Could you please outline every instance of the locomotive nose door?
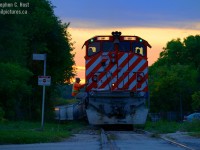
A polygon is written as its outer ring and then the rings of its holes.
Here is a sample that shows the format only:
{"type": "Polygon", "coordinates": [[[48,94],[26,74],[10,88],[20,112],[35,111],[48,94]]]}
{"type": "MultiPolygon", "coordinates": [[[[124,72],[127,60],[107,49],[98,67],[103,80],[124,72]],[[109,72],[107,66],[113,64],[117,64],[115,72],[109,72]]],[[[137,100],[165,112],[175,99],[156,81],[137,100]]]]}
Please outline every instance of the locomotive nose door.
{"type": "Polygon", "coordinates": [[[118,54],[118,62],[117,67],[118,65],[117,69],[118,67],[117,83],[118,90],[124,90],[128,88],[126,87],[125,86],[128,81],[128,71],[127,73],[128,69],[128,53],[120,52],[118,54]]]}
{"type": "Polygon", "coordinates": [[[118,64],[117,62],[118,70],[118,74],[117,78],[118,82],[118,89],[120,90],[124,90],[128,89],[129,74],[128,70],[129,66],[128,61],[129,63],[129,58],[130,46],[130,42],[126,41],[122,41],[119,43],[118,52],[118,64]]]}

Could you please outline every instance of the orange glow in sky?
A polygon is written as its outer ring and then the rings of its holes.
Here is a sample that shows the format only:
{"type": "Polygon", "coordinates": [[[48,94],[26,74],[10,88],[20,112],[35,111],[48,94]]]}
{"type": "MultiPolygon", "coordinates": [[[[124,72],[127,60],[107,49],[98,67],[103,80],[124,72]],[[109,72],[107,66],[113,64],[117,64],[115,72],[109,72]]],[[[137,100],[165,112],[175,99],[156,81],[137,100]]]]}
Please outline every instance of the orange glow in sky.
{"type": "Polygon", "coordinates": [[[92,37],[99,35],[111,35],[112,30],[113,31],[121,31],[123,36],[124,35],[135,35],[140,37],[146,40],[153,47],[150,49],[148,49],[148,58],[149,66],[153,64],[158,58],[160,53],[163,49],[163,47],[166,47],[167,42],[172,41],[170,40],[179,38],[182,40],[188,36],[191,35],[195,35],[199,34],[199,30],[184,29],[170,28],[142,28],[138,27],[128,28],[100,28],[94,29],[80,28],[76,28],[70,27],[68,30],[72,37],[72,42],[75,42],[75,49],[73,53],[76,53],[75,58],[76,65],[77,71],[77,77],[81,77],[81,83],[85,83],[85,58],[84,60],[85,52],[85,48],[84,46],[82,50],[82,47],[85,41],[92,37]]]}
{"type": "Polygon", "coordinates": [[[55,13],[62,21],[66,23],[70,22],[70,27],[69,25],[68,31],[72,36],[72,42],[76,42],[74,46],[75,48],[74,53],[76,53],[75,58],[76,65],[77,71],[77,76],[81,78],[84,84],[85,72],[85,68],[84,70],[85,62],[84,58],[85,54],[85,49],[82,47],[85,41],[95,36],[102,35],[111,35],[111,32],[116,31],[121,31],[123,35],[135,35],[140,37],[146,40],[153,47],[150,49],[148,49],[148,56],[149,66],[153,64],[158,58],[160,53],[169,41],[179,38],[182,40],[190,35],[200,35],[200,15],[199,11],[200,1],[196,0],[191,1],[187,0],[164,1],[156,0],[149,1],[143,0],[138,1],[134,0],[103,0],[99,1],[87,0],[82,1],[66,0],[49,0],[53,3],[55,13]]]}

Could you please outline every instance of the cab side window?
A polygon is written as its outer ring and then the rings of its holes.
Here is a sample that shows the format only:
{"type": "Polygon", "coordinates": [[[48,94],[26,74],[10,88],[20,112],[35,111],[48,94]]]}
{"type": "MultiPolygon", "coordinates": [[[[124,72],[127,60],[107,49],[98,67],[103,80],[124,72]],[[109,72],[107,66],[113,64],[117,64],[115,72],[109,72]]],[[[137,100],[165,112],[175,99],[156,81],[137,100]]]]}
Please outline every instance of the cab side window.
{"type": "Polygon", "coordinates": [[[109,41],[105,41],[107,42],[103,42],[103,52],[115,51],[114,50],[114,43],[109,41]]]}
{"type": "Polygon", "coordinates": [[[92,43],[88,45],[87,54],[88,56],[92,56],[99,52],[100,50],[100,43],[99,42],[96,42],[92,43]]]}
{"type": "Polygon", "coordinates": [[[140,42],[133,42],[132,45],[132,51],[137,54],[139,55],[146,56],[146,46],[144,45],[140,42]]]}

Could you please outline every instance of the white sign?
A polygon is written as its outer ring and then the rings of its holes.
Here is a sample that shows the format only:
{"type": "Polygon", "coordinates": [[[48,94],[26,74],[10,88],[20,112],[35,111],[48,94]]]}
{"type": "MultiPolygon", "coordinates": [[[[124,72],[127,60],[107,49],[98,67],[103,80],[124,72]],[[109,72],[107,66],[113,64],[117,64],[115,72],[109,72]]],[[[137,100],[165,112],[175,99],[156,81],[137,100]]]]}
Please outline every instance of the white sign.
{"type": "Polygon", "coordinates": [[[33,54],[33,60],[46,60],[46,54],[33,54]]]}
{"type": "Polygon", "coordinates": [[[50,86],[51,84],[51,76],[38,76],[38,85],[46,86],[50,86]]]}

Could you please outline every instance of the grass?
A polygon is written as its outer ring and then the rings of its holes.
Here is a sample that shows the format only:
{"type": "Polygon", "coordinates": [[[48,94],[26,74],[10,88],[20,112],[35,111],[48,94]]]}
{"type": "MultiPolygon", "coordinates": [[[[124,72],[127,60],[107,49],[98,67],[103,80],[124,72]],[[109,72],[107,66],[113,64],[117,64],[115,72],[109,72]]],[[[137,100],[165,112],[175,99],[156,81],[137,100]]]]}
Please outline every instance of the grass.
{"type": "Polygon", "coordinates": [[[145,131],[146,130],[156,133],[160,134],[169,133],[173,133],[178,131],[185,132],[190,132],[191,135],[198,137],[200,137],[200,121],[186,122],[181,122],[183,123],[177,122],[160,121],[156,122],[147,122],[145,127],[145,131]]]}
{"type": "Polygon", "coordinates": [[[75,130],[79,130],[85,127],[86,123],[82,121],[83,122],[74,121],[66,122],[61,124],[57,123],[46,123],[44,124],[44,128],[42,131],[40,127],[42,125],[38,122],[27,122],[23,121],[17,122],[3,121],[5,122],[0,122],[0,144],[22,144],[35,143],[54,142],[62,141],[62,140],[70,137],[75,130]]]}
{"type": "Polygon", "coordinates": [[[189,133],[189,135],[199,138],[200,138],[200,132],[195,132],[193,133],[189,133]]]}
{"type": "MultiPolygon", "coordinates": [[[[1,122],[0,123],[0,144],[23,144],[34,143],[55,142],[61,141],[69,137],[73,134],[72,133],[78,130],[84,129],[84,128],[87,124],[86,122],[82,121],[69,121],[61,123],[46,123],[44,124],[44,128],[45,129],[41,130],[41,124],[40,122],[36,122],[16,121],[17,122],[11,121],[3,121],[1,122]]],[[[160,121],[156,122],[147,122],[145,128],[145,130],[147,130],[155,133],[155,136],[159,134],[166,133],[172,133],[178,131],[189,132],[189,134],[196,137],[200,137],[200,121],[190,122],[185,122],[181,123],[175,122],[160,121]]],[[[117,138],[115,137],[110,136],[111,140],[117,138]]]]}
{"type": "Polygon", "coordinates": [[[147,122],[145,128],[145,130],[151,131],[155,133],[171,133],[176,132],[179,128],[179,126],[180,124],[176,122],[175,122],[159,121],[157,122],[147,122]]]}

